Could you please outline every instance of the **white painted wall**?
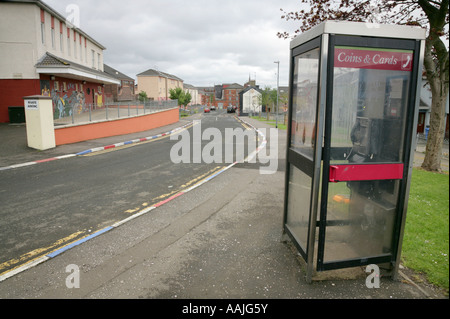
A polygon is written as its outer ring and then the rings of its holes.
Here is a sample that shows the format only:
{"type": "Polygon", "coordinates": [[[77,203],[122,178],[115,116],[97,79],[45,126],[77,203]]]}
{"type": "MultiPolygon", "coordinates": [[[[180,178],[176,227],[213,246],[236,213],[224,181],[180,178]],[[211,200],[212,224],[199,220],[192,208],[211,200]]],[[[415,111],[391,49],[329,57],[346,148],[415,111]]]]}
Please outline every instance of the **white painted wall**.
{"type": "Polygon", "coordinates": [[[87,38],[87,48],[85,49],[85,35],[82,34],[81,53],[80,51],[79,32],[76,28],[76,41],[74,41],[73,29],[70,29],[70,38],[67,37],[67,24],[63,20],[62,41],[62,49],[61,51],[60,22],[61,20],[54,16],[54,46],[52,43],[51,12],[45,11],[45,22],[44,26],[45,38],[45,42],[42,44],[41,33],[41,9],[37,4],[29,3],[8,3],[0,2],[0,79],[12,79],[16,78],[31,79],[38,79],[39,75],[36,73],[35,66],[38,61],[48,52],[56,56],[87,67],[92,68],[92,49],[94,52],[94,68],[103,72],[103,48],[87,38]],[[75,58],[74,49],[75,45],[77,49],[77,53],[75,58]],[[70,53],[68,50],[68,41],[70,41],[70,53]],[[98,63],[98,54],[100,54],[100,63],[98,63]]]}
{"type": "Polygon", "coordinates": [[[259,113],[261,110],[262,106],[260,102],[261,93],[256,90],[252,88],[243,94],[243,100],[242,98],[243,107],[242,112],[244,113],[248,113],[252,112],[255,113],[259,113]]]}

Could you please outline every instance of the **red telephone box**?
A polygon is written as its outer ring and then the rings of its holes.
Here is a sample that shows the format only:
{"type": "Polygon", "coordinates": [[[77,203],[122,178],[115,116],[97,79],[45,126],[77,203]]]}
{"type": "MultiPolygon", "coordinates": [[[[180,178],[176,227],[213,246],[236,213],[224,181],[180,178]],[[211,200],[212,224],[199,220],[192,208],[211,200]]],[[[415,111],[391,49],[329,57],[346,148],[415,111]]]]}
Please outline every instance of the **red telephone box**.
{"type": "Polygon", "coordinates": [[[287,146],[284,221],[284,233],[295,245],[307,264],[307,280],[311,281],[314,269],[320,271],[373,264],[387,265],[393,277],[397,274],[407,207],[418,115],[418,107],[420,90],[418,86],[422,70],[425,30],[417,27],[328,21],[296,37],[291,43],[289,118],[287,146]]]}

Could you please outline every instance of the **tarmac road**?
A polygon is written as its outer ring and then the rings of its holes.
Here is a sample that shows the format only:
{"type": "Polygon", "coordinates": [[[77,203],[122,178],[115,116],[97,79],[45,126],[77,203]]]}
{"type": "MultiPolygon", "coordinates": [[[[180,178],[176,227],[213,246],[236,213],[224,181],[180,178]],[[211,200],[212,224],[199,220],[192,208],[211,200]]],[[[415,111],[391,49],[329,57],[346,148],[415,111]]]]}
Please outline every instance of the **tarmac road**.
{"type": "MultiPolygon", "coordinates": [[[[449,299],[425,284],[412,283],[403,277],[401,281],[393,281],[389,278],[381,278],[380,288],[370,290],[365,284],[367,275],[362,268],[350,269],[344,276],[333,274],[306,284],[300,258],[288,243],[281,242],[284,187],[285,131],[278,131],[278,171],[269,175],[260,174],[258,163],[237,164],[208,182],[143,215],[12,277],[0,282],[0,298],[86,298],[91,299],[140,298],[180,300],[175,303],[145,303],[149,315],[157,309],[169,316],[182,317],[184,306],[208,304],[217,305],[225,303],[244,304],[250,302],[242,299],[254,298],[268,304],[268,318],[276,317],[281,305],[268,299],[281,299],[294,301],[280,304],[289,311],[304,311],[303,304],[297,299],[449,299]],[[67,281],[71,275],[67,267],[73,265],[79,268],[79,288],[68,288],[67,281]]],[[[250,119],[245,120],[258,127],[270,127],[250,119]]],[[[379,305],[362,303],[357,304],[374,309],[379,305]]],[[[413,308],[408,303],[408,307],[400,307],[402,314],[413,308]]],[[[316,303],[316,307],[321,310],[328,304],[316,303]]],[[[348,312],[352,304],[343,303],[348,312]]],[[[329,309],[336,310],[337,303],[333,303],[329,309]]]]}
{"type": "MultiPolygon", "coordinates": [[[[159,139],[133,144],[75,157],[12,170],[1,171],[0,188],[0,243],[0,274],[85,236],[91,234],[128,217],[134,213],[163,201],[225,167],[225,163],[186,163],[173,164],[170,157],[170,150],[177,143],[166,136],[159,139]]],[[[209,127],[219,127],[223,132],[225,127],[243,127],[233,116],[218,113],[205,115],[200,123],[204,131],[209,127]]],[[[189,126],[186,131],[192,136],[193,127],[189,126]]]]}

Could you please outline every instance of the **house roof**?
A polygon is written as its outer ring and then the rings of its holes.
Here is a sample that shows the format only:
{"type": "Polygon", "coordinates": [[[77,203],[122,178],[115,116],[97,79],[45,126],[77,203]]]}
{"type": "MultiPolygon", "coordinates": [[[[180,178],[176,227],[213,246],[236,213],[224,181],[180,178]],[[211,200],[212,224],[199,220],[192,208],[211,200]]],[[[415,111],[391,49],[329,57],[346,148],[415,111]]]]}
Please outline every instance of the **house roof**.
{"type": "Polygon", "coordinates": [[[183,86],[185,89],[187,88],[192,90],[197,89],[197,88],[190,84],[184,83],[183,86]]]}
{"type": "Polygon", "coordinates": [[[162,77],[170,79],[172,79],[183,82],[183,80],[178,77],[174,75],[163,72],[157,70],[151,69],[149,69],[145,71],[136,75],[139,77],[140,76],[149,76],[162,77]]]}
{"type": "Polygon", "coordinates": [[[262,94],[262,90],[255,86],[249,86],[247,87],[240,92],[239,94],[242,95],[249,91],[249,90],[253,89],[260,93],[261,94],[262,94]]]}
{"type": "Polygon", "coordinates": [[[112,77],[107,73],[72,62],[56,56],[47,52],[43,57],[39,60],[35,66],[37,73],[48,74],[56,75],[64,77],[77,79],[82,80],[87,80],[100,83],[111,84],[120,84],[120,81],[112,77]]]}
{"type": "Polygon", "coordinates": [[[134,79],[109,66],[105,64],[104,65],[104,72],[108,74],[117,79],[121,80],[125,80],[134,81],[134,79]]]}
{"type": "Polygon", "coordinates": [[[231,84],[225,84],[223,85],[223,89],[243,89],[243,86],[239,84],[235,83],[231,84]]]}

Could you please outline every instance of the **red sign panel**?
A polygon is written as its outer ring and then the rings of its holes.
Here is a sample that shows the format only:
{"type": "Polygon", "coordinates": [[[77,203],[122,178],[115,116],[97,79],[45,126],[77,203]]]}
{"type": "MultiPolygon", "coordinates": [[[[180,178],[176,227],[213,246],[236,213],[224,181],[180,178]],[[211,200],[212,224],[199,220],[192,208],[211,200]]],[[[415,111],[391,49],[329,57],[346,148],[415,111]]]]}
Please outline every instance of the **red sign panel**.
{"type": "Polygon", "coordinates": [[[403,174],[404,164],[361,164],[357,165],[349,164],[345,164],[343,165],[331,165],[329,173],[329,182],[355,181],[374,180],[401,179],[403,178],[403,174]]]}
{"type": "Polygon", "coordinates": [[[349,48],[335,47],[334,67],[372,69],[383,70],[406,71],[412,71],[413,55],[412,51],[379,50],[373,49],[349,48]]]}

